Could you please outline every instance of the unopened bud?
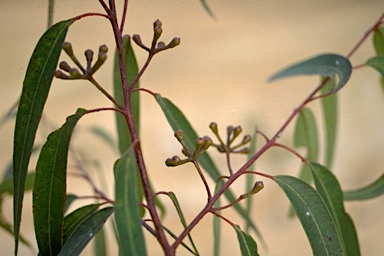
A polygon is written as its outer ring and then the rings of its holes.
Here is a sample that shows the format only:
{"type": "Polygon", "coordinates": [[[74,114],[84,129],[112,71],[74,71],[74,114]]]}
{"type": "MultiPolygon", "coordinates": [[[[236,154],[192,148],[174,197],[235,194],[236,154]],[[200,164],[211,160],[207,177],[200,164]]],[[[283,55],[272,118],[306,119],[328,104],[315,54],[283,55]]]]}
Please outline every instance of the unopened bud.
{"type": "Polygon", "coordinates": [[[107,53],[108,51],[108,47],[104,44],[99,47],[99,52],[102,52],[107,53]]]}
{"type": "Polygon", "coordinates": [[[213,132],[215,134],[219,133],[218,132],[218,126],[216,122],[211,122],[209,126],[209,127],[213,132]]]}
{"type": "Polygon", "coordinates": [[[236,126],[233,131],[234,135],[233,133],[233,136],[235,139],[242,131],[242,130],[241,126],[236,126]]]}
{"type": "Polygon", "coordinates": [[[167,48],[173,48],[179,45],[180,45],[180,38],[176,37],[174,38],[173,38],[171,42],[167,45],[167,48]]]}
{"type": "Polygon", "coordinates": [[[204,147],[203,145],[204,150],[207,150],[213,143],[212,139],[210,137],[206,136],[204,138],[204,147]]]}
{"type": "Polygon", "coordinates": [[[161,41],[157,43],[157,49],[160,49],[166,47],[165,43],[161,41]]]}
{"type": "Polygon", "coordinates": [[[154,23],[153,25],[155,30],[155,28],[161,28],[162,26],[162,22],[161,21],[157,19],[154,23]]]}
{"type": "Polygon", "coordinates": [[[140,35],[136,34],[134,34],[132,38],[135,43],[139,45],[142,45],[142,43],[140,35]]]}
{"type": "Polygon", "coordinates": [[[180,143],[181,142],[184,140],[184,135],[182,130],[178,130],[176,131],[175,131],[174,135],[180,143]]]}
{"type": "Polygon", "coordinates": [[[165,163],[166,165],[171,167],[179,165],[181,163],[181,159],[177,156],[174,156],[171,158],[166,159],[165,163]]]}
{"type": "Polygon", "coordinates": [[[69,73],[71,78],[74,79],[78,79],[82,78],[82,76],[79,71],[78,69],[74,68],[72,68],[69,73]]]}
{"type": "Polygon", "coordinates": [[[70,77],[66,74],[65,74],[60,70],[56,70],[54,74],[55,77],[61,79],[69,79],[70,77]]]}
{"type": "Polygon", "coordinates": [[[71,70],[72,69],[66,61],[62,61],[61,63],[60,61],[59,68],[67,72],[70,72],[71,70]]]}
{"type": "Polygon", "coordinates": [[[67,42],[64,42],[62,46],[62,48],[67,54],[67,55],[71,57],[74,56],[74,55],[71,43],[67,42]]]}
{"type": "Polygon", "coordinates": [[[252,136],[250,135],[246,135],[243,137],[242,144],[245,144],[251,141],[252,141],[252,136]]]}
{"type": "Polygon", "coordinates": [[[90,73],[93,74],[103,65],[107,58],[107,56],[106,52],[101,52],[103,51],[99,52],[97,61],[95,63],[92,67],[90,73]]]}

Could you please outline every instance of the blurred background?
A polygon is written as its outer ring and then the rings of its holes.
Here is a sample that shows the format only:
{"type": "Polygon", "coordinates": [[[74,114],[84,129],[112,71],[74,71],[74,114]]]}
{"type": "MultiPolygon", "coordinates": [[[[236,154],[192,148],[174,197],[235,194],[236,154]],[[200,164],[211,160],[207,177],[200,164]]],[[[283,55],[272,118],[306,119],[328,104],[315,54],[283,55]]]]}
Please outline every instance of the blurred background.
{"type": "MultiPolygon", "coordinates": [[[[255,126],[269,136],[273,135],[292,111],[318,83],[318,77],[300,77],[267,83],[268,76],[286,66],[321,53],[334,53],[347,54],[384,11],[384,3],[380,0],[348,0],[330,1],[301,0],[283,1],[247,0],[212,0],[208,1],[217,19],[210,18],[198,0],[164,0],[160,1],[130,0],[125,30],[127,34],[140,34],[144,43],[150,44],[152,37],[152,24],[157,18],[163,22],[163,39],[166,43],[176,36],[181,38],[181,45],[156,56],[141,80],[141,85],[170,99],[184,112],[199,134],[213,136],[208,127],[211,121],[217,122],[223,134],[227,125],[241,125],[245,133],[253,133],[255,126]]],[[[362,68],[354,72],[349,83],[339,94],[340,119],[336,152],[333,170],[344,190],[361,187],[371,182],[383,173],[384,117],[384,93],[379,84],[379,74],[370,68],[362,68]]],[[[0,0],[1,42],[0,60],[1,115],[5,114],[19,97],[28,61],[39,38],[46,29],[48,2],[43,0],[25,1],[0,0]]],[[[164,165],[165,159],[180,153],[180,147],[159,108],[151,95],[142,93],[142,144],[150,176],[156,189],[175,192],[189,222],[206,203],[204,188],[195,170],[187,166],[168,168],[164,165]]],[[[311,249],[298,220],[288,218],[289,202],[277,185],[269,180],[263,179],[266,188],[253,198],[254,208],[252,215],[268,247],[263,247],[258,237],[251,235],[258,241],[261,255],[311,255],[311,249]]],[[[81,155],[94,181],[113,198],[113,164],[119,154],[90,132],[92,127],[101,127],[115,136],[114,114],[109,111],[85,116],[76,129],[72,144],[81,155]]],[[[87,109],[112,106],[92,85],[84,81],[68,81],[54,80],[44,113],[45,124],[39,130],[36,142],[41,144],[52,130],[60,127],[67,116],[73,114],[79,106],[87,109]]],[[[106,44],[109,48],[109,60],[94,77],[107,91],[112,91],[113,37],[108,20],[100,17],[88,17],[74,23],[70,28],[66,40],[71,42],[79,59],[84,61],[83,52],[89,48],[97,52],[99,45],[106,44]]],[[[384,248],[381,238],[384,234],[384,197],[358,203],[346,203],[346,209],[353,219],[358,232],[362,255],[382,255],[384,248]]],[[[256,164],[256,170],[273,175],[282,174],[297,175],[301,162],[290,153],[280,149],[271,149],[256,164]]],[[[54,22],[74,17],[86,12],[104,12],[97,1],[80,1],[68,0],[55,3],[54,22]]],[[[212,217],[208,216],[191,232],[202,255],[212,255],[212,217]]],[[[1,176],[12,159],[14,122],[9,121],[0,127],[1,176]]],[[[222,255],[239,255],[236,235],[232,228],[223,223],[222,255]]],[[[31,193],[26,193],[21,231],[34,245],[35,241],[32,225],[31,193]]],[[[80,195],[92,195],[91,187],[82,179],[70,175],[67,190],[80,195]]],[[[162,198],[168,210],[164,223],[178,234],[181,230],[181,226],[171,203],[166,198],[162,198]]],[[[369,39],[351,59],[353,65],[362,64],[375,53],[369,39]]],[[[13,238],[0,229],[0,245],[2,255],[13,255],[13,238]]],[[[12,221],[12,199],[6,197],[1,208],[8,221],[12,221]]],[[[146,245],[150,255],[161,255],[157,243],[148,235],[146,245]]],[[[281,137],[280,142],[292,146],[292,123],[281,137]]],[[[211,150],[211,154],[220,168],[226,173],[224,157],[211,150]]],[[[134,46],[139,64],[143,65],[147,53],[134,46]]],[[[234,191],[239,194],[244,193],[244,178],[233,185],[234,191]]],[[[246,159],[242,156],[233,156],[233,168],[239,167],[246,159]]],[[[36,255],[36,251],[21,246],[19,255],[36,255]]],[[[227,210],[222,214],[241,225],[234,212],[227,210]]],[[[111,242],[108,247],[112,255],[117,255],[116,244],[111,242]]],[[[309,105],[315,113],[321,114],[318,102],[309,105]]],[[[82,254],[92,255],[92,244],[82,254]]],[[[82,200],[74,205],[72,209],[82,204],[93,202],[82,200]]],[[[177,255],[189,255],[184,249],[180,248],[177,255]]],[[[73,162],[69,162],[69,172],[74,173],[73,162]]],[[[107,229],[107,236],[113,239],[113,233],[107,229]]],[[[34,166],[36,159],[32,159],[31,170],[34,166]]],[[[63,53],[61,60],[69,59],[63,53]]],[[[258,146],[264,142],[260,138],[258,146]]]]}

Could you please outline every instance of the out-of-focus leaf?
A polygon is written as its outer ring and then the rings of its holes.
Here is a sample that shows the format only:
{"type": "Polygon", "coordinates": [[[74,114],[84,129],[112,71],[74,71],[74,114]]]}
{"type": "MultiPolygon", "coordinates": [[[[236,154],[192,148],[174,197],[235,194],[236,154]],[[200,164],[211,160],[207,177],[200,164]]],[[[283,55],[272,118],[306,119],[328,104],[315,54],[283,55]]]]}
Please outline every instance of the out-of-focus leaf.
{"type": "MultiPolygon", "coordinates": [[[[333,94],[328,96],[321,99],[321,103],[323,112],[324,125],[325,131],[325,162],[327,167],[330,169],[333,161],[336,139],[337,124],[338,104],[338,94],[333,94]]],[[[334,83],[335,83],[334,79],[329,79],[322,89],[322,93],[325,94],[331,91],[334,87],[334,83]]]]}
{"type": "Polygon", "coordinates": [[[344,200],[349,201],[362,200],[366,200],[374,198],[380,196],[384,194],[384,174],[372,183],[364,187],[358,189],[346,191],[344,193],[344,200]]]}
{"type": "MultiPolygon", "coordinates": [[[[218,256],[220,255],[221,235],[221,220],[218,216],[214,215],[213,224],[213,256],[218,256]]],[[[216,182],[215,190],[215,194],[223,184],[222,180],[221,180],[217,183],[216,182]]],[[[214,207],[220,207],[221,205],[221,200],[219,197],[218,200],[215,202],[214,207]]],[[[220,214],[220,210],[217,211],[217,213],[220,214]]]]}
{"type": "Polygon", "coordinates": [[[141,255],[146,256],[146,251],[145,242],[142,229],[141,220],[139,213],[139,209],[137,193],[136,170],[136,166],[135,155],[133,149],[129,148],[120,159],[116,161],[114,169],[115,175],[115,219],[120,243],[119,244],[119,255],[135,255],[139,256],[141,255]]]}
{"type": "Polygon", "coordinates": [[[239,226],[237,225],[234,226],[236,232],[242,256],[257,256],[259,255],[257,251],[257,245],[253,238],[249,235],[241,230],[239,226]]]}
{"type": "Polygon", "coordinates": [[[332,78],[336,75],[339,77],[339,81],[337,85],[334,89],[336,91],[340,90],[348,81],[350,77],[352,70],[352,66],[348,59],[340,55],[334,54],[323,54],[325,55],[320,55],[301,62],[288,67],[278,72],[271,77],[270,77],[269,81],[271,81],[291,76],[302,75],[319,75],[332,78]]]}
{"type": "Polygon", "coordinates": [[[344,249],[345,255],[352,256],[360,256],[360,250],[357,236],[355,228],[351,218],[345,211],[342,191],[338,182],[335,176],[326,168],[316,163],[311,163],[310,168],[312,172],[317,190],[326,204],[332,216],[336,226],[339,232],[340,236],[341,243],[344,249]]]}
{"type": "MultiPolygon", "coordinates": [[[[245,189],[245,193],[247,193],[252,190],[253,187],[255,183],[255,175],[248,175],[246,179],[245,189]]],[[[253,135],[253,138],[250,145],[250,149],[248,155],[248,159],[249,159],[255,154],[256,150],[256,146],[257,142],[256,143],[257,136],[257,132],[255,131],[253,135]]],[[[246,211],[248,215],[250,215],[252,210],[252,197],[248,197],[244,200],[245,202],[245,211],[246,211]]],[[[248,222],[246,222],[245,225],[245,232],[249,232],[250,227],[248,222]]],[[[255,166],[255,162],[247,169],[250,170],[254,170],[255,166]]]]}
{"type": "Polygon", "coordinates": [[[79,119],[86,113],[86,109],[78,109],[75,115],[68,117],[66,123],[59,129],[50,134],[46,142],[42,148],[37,162],[36,173],[33,191],[33,214],[36,238],[40,255],[57,255],[60,251],[62,247],[63,241],[62,235],[63,231],[63,218],[65,205],[66,189],[66,181],[67,159],[70,140],[74,129],[79,119]]]}
{"type": "Polygon", "coordinates": [[[203,6],[205,10],[211,17],[215,19],[216,18],[210,7],[208,5],[206,1],[207,0],[200,0],[202,5],[203,5],[203,6]]]}
{"type": "MultiPolygon", "coordinates": [[[[198,256],[200,254],[195,254],[197,253],[193,251],[195,250],[193,250],[187,245],[183,242],[179,243],[187,250],[193,254],[194,255],[198,256]]],[[[176,240],[177,239],[177,235],[174,234],[171,230],[164,226],[163,227],[163,228],[170,236],[176,240]]]]}
{"type": "MultiPolygon", "coordinates": [[[[186,143],[187,147],[191,149],[194,148],[196,139],[198,137],[195,131],[179,108],[172,103],[169,99],[163,98],[160,94],[156,94],[155,98],[162,110],[167,119],[168,122],[173,130],[174,131],[178,130],[182,130],[184,134],[184,142],[186,143]]],[[[216,166],[207,152],[202,153],[198,159],[199,163],[205,170],[209,174],[211,178],[215,181],[219,178],[220,174],[216,166]]],[[[249,223],[251,227],[262,240],[261,234],[251,218],[239,204],[235,204],[233,207],[240,215],[245,220],[249,223]]],[[[230,203],[236,200],[236,199],[231,190],[227,189],[224,194],[230,203]]]]}
{"type": "MultiPolygon", "coordinates": [[[[138,66],[135,55],[133,51],[130,39],[127,37],[123,37],[123,47],[124,61],[126,66],[126,70],[128,83],[132,82],[138,74],[138,66]]],[[[116,112],[116,123],[118,134],[118,145],[120,153],[122,154],[128,149],[131,144],[131,140],[130,135],[125,117],[120,113],[116,112]]],[[[114,68],[113,74],[114,94],[114,98],[122,105],[124,105],[124,98],[122,86],[118,59],[117,57],[117,53],[115,53],[114,68]]],[[[139,132],[140,100],[138,92],[131,94],[131,103],[132,111],[138,134],[139,132]]],[[[139,88],[139,82],[136,82],[135,88],[139,88]]]]}
{"type": "Polygon", "coordinates": [[[283,190],[292,204],[308,238],[314,255],[316,256],[337,255],[344,255],[342,244],[341,244],[338,232],[332,217],[326,205],[320,195],[309,185],[303,181],[294,177],[288,176],[280,175],[273,178],[283,190]]]}
{"type": "Polygon", "coordinates": [[[25,181],[31,154],[37,129],[50,88],[59,58],[62,44],[66,36],[69,26],[73,23],[73,19],[58,22],[44,33],[37,44],[29,62],[23,84],[23,88],[18,108],[15,127],[14,139],[13,162],[14,192],[14,220],[15,242],[15,254],[17,254],[18,248],[18,239],[20,227],[25,181]]]}
{"type": "MultiPolygon", "coordinates": [[[[181,222],[184,228],[188,227],[187,226],[187,225],[184,215],[182,211],[179,203],[176,196],[173,192],[168,192],[168,194],[172,201],[176,209],[179,216],[181,222]]],[[[194,254],[197,255],[199,255],[198,251],[193,241],[191,234],[189,232],[188,237],[192,246],[194,250],[194,254]]]]}
{"type": "MultiPolygon", "coordinates": [[[[12,224],[7,221],[1,213],[0,215],[0,227],[6,231],[11,235],[14,236],[14,233],[12,228],[12,224]]],[[[32,248],[32,246],[30,242],[23,236],[20,234],[19,233],[19,238],[20,242],[27,246],[27,247],[32,248]]]]}
{"type": "Polygon", "coordinates": [[[102,204],[91,204],[79,208],[69,214],[64,218],[63,233],[63,244],[65,244],[68,239],[71,235],[81,223],[97,210],[100,206],[102,204]]]}
{"type": "Polygon", "coordinates": [[[70,205],[79,197],[73,194],[67,194],[66,196],[65,207],[64,214],[67,211],[70,206],[70,205]]]}
{"type": "Polygon", "coordinates": [[[94,241],[94,255],[97,256],[106,256],[107,254],[107,245],[106,240],[105,233],[104,229],[100,229],[98,233],[96,235],[94,241]]]}
{"type": "Polygon", "coordinates": [[[98,137],[108,145],[109,145],[112,150],[115,151],[117,148],[115,141],[111,135],[111,134],[106,131],[106,130],[99,126],[91,126],[90,129],[91,133],[98,137]]]}
{"type": "Polygon", "coordinates": [[[108,207],[100,210],[92,214],[81,223],[71,235],[68,239],[60,253],[57,255],[62,256],[66,256],[79,255],[85,247],[89,242],[96,234],[102,227],[106,221],[114,211],[114,207],[108,207]]]}
{"type": "Polygon", "coordinates": [[[384,55],[378,55],[376,56],[371,58],[366,62],[366,66],[367,65],[375,69],[380,73],[383,78],[384,76],[384,55]]]}
{"type": "Polygon", "coordinates": [[[373,42],[374,48],[376,52],[377,55],[381,55],[384,54],[384,27],[380,27],[382,28],[377,29],[374,31],[373,42]]]}
{"type": "MultiPolygon", "coordinates": [[[[12,177],[3,181],[0,185],[0,195],[4,193],[7,193],[12,195],[14,191],[13,188],[13,179],[12,177]]],[[[26,175],[25,190],[25,192],[32,190],[34,182],[35,174],[34,172],[31,172],[26,175]]]]}

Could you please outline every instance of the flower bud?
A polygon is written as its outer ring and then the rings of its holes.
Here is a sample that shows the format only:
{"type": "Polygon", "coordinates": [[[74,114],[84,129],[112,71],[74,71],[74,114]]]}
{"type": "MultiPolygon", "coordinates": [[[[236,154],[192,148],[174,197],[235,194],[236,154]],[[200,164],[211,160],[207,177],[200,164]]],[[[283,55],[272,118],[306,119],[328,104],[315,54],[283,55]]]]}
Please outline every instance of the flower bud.
{"type": "Polygon", "coordinates": [[[161,49],[167,46],[165,44],[163,41],[159,41],[157,44],[157,49],[161,49]]]}
{"type": "Polygon", "coordinates": [[[70,77],[66,74],[65,74],[60,70],[56,70],[54,74],[55,77],[61,79],[70,79],[70,77]]]}
{"type": "Polygon", "coordinates": [[[102,52],[107,53],[108,51],[108,47],[104,44],[99,47],[99,52],[102,52]]]}
{"type": "Polygon", "coordinates": [[[176,131],[175,131],[174,135],[177,139],[179,142],[180,142],[184,141],[184,135],[182,130],[178,130],[176,131]]]}
{"type": "Polygon", "coordinates": [[[79,71],[78,69],[74,68],[72,68],[69,73],[70,74],[70,78],[74,79],[78,79],[82,78],[82,76],[79,71]]]}
{"type": "Polygon", "coordinates": [[[139,45],[143,45],[141,39],[140,35],[136,34],[134,34],[132,38],[135,43],[139,45]]]}
{"type": "Polygon", "coordinates": [[[242,131],[242,130],[241,126],[236,126],[233,131],[234,135],[233,133],[233,136],[235,139],[242,131]]]}
{"type": "Polygon", "coordinates": [[[167,45],[167,48],[173,48],[179,45],[180,45],[180,38],[176,37],[174,38],[173,38],[171,42],[167,45]]]}
{"type": "Polygon", "coordinates": [[[70,72],[71,70],[72,69],[66,61],[62,61],[61,63],[60,61],[59,68],[67,72],[70,72]]]}
{"type": "Polygon", "coordinates": [[[162,22],[161,21],[157,19],[154,23],[153,25],[155,30],[155,28],[161,28],[162,26],[162,22]]]}
{"type": "Polygon", "coordinates": [[[213,132],[214,134],[218,134],[218,126],[216,122],[211,122],[209,126],[209,127],[213,132]]]}
{"type": "Polygon", "coordinates": [[[67,42],[64,42],[62,46],[62,49],[66,52],[68,56],[73,57],[74,55],[71,43],[67,42]]]}
{"type": "Polygon", "coordinates": [[[252,142],[252,136],[248,134],[249,135],[246,135],[243,137],[242,144],[245,144],[250,142],[251,140],[252,142]]]}
{"type": "Polygon", "coordinates": [[[94,65],[93,65],[91,69],[90,74],[94,74],[103,64],[107,58],[107,56],[106,52],[100,51],[98,55],[98,58],[94,65]]]}

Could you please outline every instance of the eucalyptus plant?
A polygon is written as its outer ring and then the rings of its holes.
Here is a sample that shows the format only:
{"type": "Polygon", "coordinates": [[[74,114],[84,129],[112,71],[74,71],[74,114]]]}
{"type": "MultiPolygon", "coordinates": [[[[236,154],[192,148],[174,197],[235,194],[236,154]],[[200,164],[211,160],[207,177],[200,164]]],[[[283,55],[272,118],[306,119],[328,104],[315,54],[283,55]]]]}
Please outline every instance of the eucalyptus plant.
{"type": "MultiPolygon", "coordinates": [[[[294,64],[271,76],[270,81],[298,75],[319,75],[320,81],[309,95],[303,99],[271,137],[259,129],[246,134],[240,125],[230,125],[225,128],[213,121],[207,125],[211,131],[210,135],[200,136],[180,109],[170,100],[140,84],[140,79],[153,59],[159,54],[166,54],[175,47],[180,47],[181,39],[176,37],[167,42],[161,41],[163,26],[160,20],[154,21],[152,42],[144,42],[138,34],[126,35],[124,29],[129,0],[124,0],[122,10],[117,10],[115,0],[98,0],[105,13],[86,13],[54,24],[41,36],[29,61],[17,110],[15,126],[12,175],[5,178],[0,185],[0,196],[12,194],[14,211],[13,227],[1,219],[3,227],[15,237],[15,256],[21,243],[32,246],[21,234],[20,229],[24,192],[33,190],[33,214],[35,233],[39,255],[78,255],[103,227],[108,218],[112,220],[120,255],[147,255],[147,246],[144,233],[148,233],[156,239],[164,255],[173,256],[182,247],[193,255],[200,255],[191,232],[203,218],[214,217],[213,255],[220,255],[220,225],[232,226],[241,255],[259,255],[258,245],[267,244],[250,213],[252,201],[265,186],[263,180],[273,180],[285,194],[292,205],[292,213],[299,219],[307,237],[314,255],[360,255],[358,236],[351,217],[344,208],[344,202],[350,200],[364,200],[378,197],[384,193],[384,174],[368,186],[346,192],[340,185],[337,178],[330,170],[333,162],[338,120],[337,93],[346,86],[354,71],[363,66],[375,68],[384,78],[384,15],[381,16],[347,55],[331,53],[321,54],[294,64]],[[67,192],[67,174],[68,156],[71,152],[71,136],[82,117],[106,110],[115,114],[118,139],[119,158],[109,173],[114,175],[114,194],[112,198],[95,185],[84,170],[79,170],[93,187],[95,203],[81,206],[71,212],[67,211],[71,203],[79,197],[67,192]],[[168,191],[156,191],[153,185],[157,180],[150,180],[141,144],[140,123],[140,95],[144,93],[150,95],[159,106],[173,131],[175,139],[180,145],[180,153],[176,152],[164,161],[162,168],[180,168],[192,164],[199,176],[205,191],[206,203],[192,220],[187,220],[175,193],[168,191]],[[79,108],[73,115],[69,116],[61,127],[51,133],[41,148],[35,145],[35,138],[53,79],[63,79],[69,83],[73,80],[83,80],[90,83],[111,102],[111,106],[92,109],[79,108]],[[109,20],[115,41],[113,53],[107,45],[101,45],[96,55],[92,49],[84,50],[85,60],[74,53],[72,44],[66,41],[67,32],[74,23],[94,15],[109,20]],[[282,174],[274,176],[262,171],[255,171],[252,166],[261,156],[274,147],[279,147],[295,155],[303,164],[298,178],[282,174]],[[94,76],[107,60],[108,54],[114,57],[113,92],[109,92],[94,76]],[[163,219],[164,206],[160,198],[171,200],[180,219],[182,231],[178,233],[165,226],[163,219]],[[372,39],[376,55],[368,58],[364,65],[354,66],[350,60],[361,45],[372,39]],[[325,128],[325,163],[319,163],[319,135],[317,122],[323,122],[325,128]],[[294,123],[294,147],[280,143],[279,140],[286,128],[294,123]],[[223,210],[231,207],[246,222],[243,226],[227,218],[223,210]],[[226,166],[226,170],[219,169],[210,155],[212,149],[222,153],[226,166]],[[242,176],[246,176],[245,193],[237,195],[231,186],[242,176]],[[310,106],[313,101],[320,101],[323,109],[322,116],[316,117],[310,106]],[[34,172],[28,172],[31,154],[35,152],[40,153],[34,172]],[[234,168],[230,161],[235,155],[245,155],[242,167],[234,168]],[[148,52],[143,66],[139,67],[135,54],[137,50],[148,52]],[[66,54],[71,61],[60,61],[60,54],[66,54]],[[305,155],[300,154],[298,148],[305,148],[305,155]],[[225,199],[230,203],[222,204],[221,198],[225,199]]],[[[202,2],[208,14],[215,17],[206,2],[202,2]]]]}

